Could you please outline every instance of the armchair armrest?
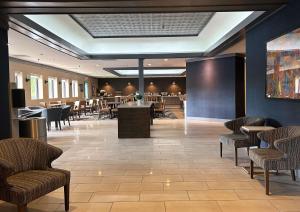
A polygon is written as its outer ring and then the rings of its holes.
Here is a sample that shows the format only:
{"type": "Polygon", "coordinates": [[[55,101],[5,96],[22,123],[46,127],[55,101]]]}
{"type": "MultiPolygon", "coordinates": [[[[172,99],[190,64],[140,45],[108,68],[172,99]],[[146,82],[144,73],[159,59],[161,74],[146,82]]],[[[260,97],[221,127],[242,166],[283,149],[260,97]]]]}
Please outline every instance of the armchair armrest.
{"type": "Polygon", "coordinates": [[[265,141],[266,142],[270,145],[270,148],[275,148],[274,146],[274,142],[277,140],[284,139],[282,138],[287,138],[287,135],[288,133],[286,128],[279,128],[271,130],[261,132],[257,134],[257,137],[261,140],[265,141]]]}
{"type": "Polygon", "coordinates": [[[239,132],[240,127],[244,125],[244,121],[245,117],[240,117],[242,118],[239,118],[225,122],[224,125],[227,128],[235,133],[239,132]]]}
{"type": "Polygon", "coordinates": [[[0,187],[7,184],[6,180],[8,176],[9,177],[13,172],[14,174],[14,165],[10,162],[4,159],[1,159],[0,157],[0,187]]]}
{"type": "Polygon", "coordinates": [[[49,168],[53,167],[51,165],[51,163],[59,157],[63,152],[62,150],[58,148],[51,145],[47,145],[48,156],[47,157],[47,164],[49,168]]]}
{"type": "Polygon", "coordinates": [[[284,153],[287,157],[291,158],[295,158],[296,159],[295,161],[299,162],[300,156],[299,149],[300,151],[300,136],[293,136],[295,137],[290,137],[277,140],[274,143],[275,148],[284,153]]]}

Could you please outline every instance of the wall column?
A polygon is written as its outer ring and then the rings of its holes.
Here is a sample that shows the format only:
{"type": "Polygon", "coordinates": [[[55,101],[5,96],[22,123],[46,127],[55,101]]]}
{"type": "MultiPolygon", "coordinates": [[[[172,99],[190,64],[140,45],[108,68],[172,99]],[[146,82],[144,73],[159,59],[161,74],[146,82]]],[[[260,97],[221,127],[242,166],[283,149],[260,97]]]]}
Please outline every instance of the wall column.
{"type": "Polygon", "coordinates": [[[10,93],[9,86],[9,64],[8,43],[8,17],[5,15],[1,15],[0,18],[0,112],[1,116],[0,129],[0,139],[8,138],[11,137],[11,123],[10,114],[9,91],[10,93]]]}
{"type": "Polygon", "coordinates": [[[143,58],[139,58],[139,93],[142,95],[144,95],[144,60],[143,58]]]}

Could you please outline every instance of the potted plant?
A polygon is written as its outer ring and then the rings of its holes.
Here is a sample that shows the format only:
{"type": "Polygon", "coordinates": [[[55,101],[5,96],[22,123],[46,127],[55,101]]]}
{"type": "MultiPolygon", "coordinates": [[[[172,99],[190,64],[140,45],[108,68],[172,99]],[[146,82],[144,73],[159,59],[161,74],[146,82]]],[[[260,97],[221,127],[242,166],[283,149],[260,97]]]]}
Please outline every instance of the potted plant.
{"type": "Polygon", "coordinates": [[[136,100],[138,105],[142,104],[141,103],[142,98],[143,100],[143,95],[142,95],[137,92],[136,91],[135,98],[136,100]]]}

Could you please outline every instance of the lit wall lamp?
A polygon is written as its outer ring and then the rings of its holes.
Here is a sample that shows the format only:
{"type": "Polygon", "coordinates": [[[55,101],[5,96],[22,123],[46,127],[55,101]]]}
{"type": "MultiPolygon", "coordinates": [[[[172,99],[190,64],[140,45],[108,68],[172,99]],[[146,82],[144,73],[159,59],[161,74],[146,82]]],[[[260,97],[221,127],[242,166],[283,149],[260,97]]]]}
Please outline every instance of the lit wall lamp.
{"type": "Polygon", "coordinates": [[[70,86],[72,86],[72,83],[69,83],[70,86]]]}
{"type": "Polygon", "coordinates": [[[131,82],[128,82],[128,86],[131,86],[131,82]]]}
{"type": "Polygon", "coordinates": [[[31,81],[30,80],[30,77],[28,75],[25,80],[27,82],[31,81]]]}
{"type": "Polygon", "coordinates": [[[48,82],[48,80],[45,80],[44,83],[47,84],[48,82]]]}
{"type": "Polygon", "coordinates": [[[106,86],[110,84],[108,83],[107,81],[105,84],[106,86]]]}
{"type": "Polygon", "coordinates": [[[174,81],[173,80],[172,85],[176,85],[176,82],[174,81]]]}
{"type": "Polygon", "coordinates": [[[155,83],[151,82],[150,81],[150,85],[153,85],[155,83]]]}
{"type": "Polygon", "coordinates": [[[59,81],[58,84],[61,85],[61,81],[59,81]]]}

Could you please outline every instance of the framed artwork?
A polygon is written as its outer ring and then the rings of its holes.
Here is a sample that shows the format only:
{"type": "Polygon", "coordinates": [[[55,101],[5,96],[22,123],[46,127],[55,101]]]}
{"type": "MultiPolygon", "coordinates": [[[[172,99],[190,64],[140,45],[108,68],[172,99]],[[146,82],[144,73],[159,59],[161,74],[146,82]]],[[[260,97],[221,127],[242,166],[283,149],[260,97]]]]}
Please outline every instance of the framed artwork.
{"type": "Polygon", "coordinates": [[[275,39],[267,43],[267,60],[266,83],[266,94],[267,98],[296,99],[300,99],[300,28],[293,31],[275,39]]]}

